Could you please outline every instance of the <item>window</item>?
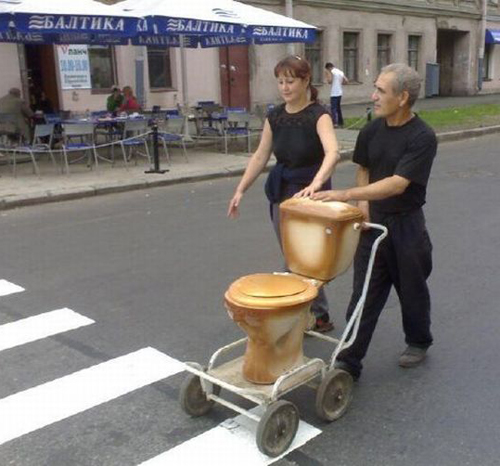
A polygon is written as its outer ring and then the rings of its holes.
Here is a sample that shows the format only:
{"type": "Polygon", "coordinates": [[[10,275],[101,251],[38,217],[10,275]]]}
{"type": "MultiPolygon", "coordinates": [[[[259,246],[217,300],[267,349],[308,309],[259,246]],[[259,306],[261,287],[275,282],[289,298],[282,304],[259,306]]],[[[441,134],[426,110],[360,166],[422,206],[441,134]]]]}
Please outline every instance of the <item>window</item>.
{"type": "Polygon", "coordinates": [[[408,38],[408,65],[417,71],[418,71],[419,56],[420,42],[420,36],[410,35],[408,38]]]}
{"type": "Polygon", "coordinates": [[[92,88],[95,89],[109,89],[116,83],[116,79],[114,63],[114,56],[112,46],[89,45],[88,50],[92,88]]]}
{"type": "Polygon", "coordinates": [[[391,63],[391,34],[378,34],[377,41],[377,71],[380,72],[383,67],[391,63]]]}
{"type": "Polygon", "coordinates": [[[163,47],[147,47],[149,78],[149,84],[151,89],[172,88],[172,78],[170,56],[170,49],[163,47]]]}
{"type": "Polygon", "coordinates": [[[343,32],[343,70],[348,80],[354,82],[358,81],[358,53],[359,33],[349,32],[343,32]]]}
{"type": "Polygon", "coordinates": [[[493,46],[492,44],[485,44],[484,58],[483,61],[482,79],[485,80],[490,80],[491,78],[491,62],[493,46]]]}
{"type": "Polygon", "coordinates": [[[322,47],[323,43],[323,31],[316,31],[316,36],[314,42],[305,44],[305,56],[311,66],[312,76],[312,84],[321,84],[323,79],[322,47]]]}

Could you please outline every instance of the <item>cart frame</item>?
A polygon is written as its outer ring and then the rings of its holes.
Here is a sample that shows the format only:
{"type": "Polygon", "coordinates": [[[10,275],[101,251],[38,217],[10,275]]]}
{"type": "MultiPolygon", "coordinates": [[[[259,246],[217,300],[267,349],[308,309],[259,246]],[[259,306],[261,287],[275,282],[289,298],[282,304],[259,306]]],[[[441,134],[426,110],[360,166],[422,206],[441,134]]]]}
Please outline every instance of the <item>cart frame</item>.
{"type": "MultiPolygon", "coordinates": [[[[224,346],[213,353],[206,368],[195,362],[185,362],[185,369],[198,378],[200,385],[195,391],[190,392],[187,383],[181,391],[181,400],[193,393],[204,396],[206,403],[201,411],[196,413],[185,409],[190,415],[201,415],[206,413],[214,403],[218,403],[259,423],[259,430],[264,419],[269,420],[267,415],[259,416],[218,395],[221,387],[258,405],[262,405],[267,408],[276,403],[281,396],[303,385],[308,385],[317,388],[321,399],[316,404],[318,414],[323,413],[322,417],[327,420],[335,420],[344,414],[352,398],[352,376],[346,372],[335,368],[335,363],[339,353],[352,345],[357,335],[364,306],[377,250],[381,242],[388,234],[387,228],[383,225],[371,223],[357,224],[353,226],[357,229],[364,227],[380,230],[381,234],[374,240],[371,251],[361,296],[340,338],[335,338],[310,330],[304,331],[308,335],[332,343],[335,347],[328,363],[319,358],[306,359],[305,363],[281,375],[273,385],[259,385],[244,381],[241,372],[243,356],[217,366],[216,362],[224,355],[247,343],[246,337],[224,346]],[[340,404],[338,410],[330,411],[322,405],[332,403],[331,396],[337,397],[340,404]],[[321,375],[319,383],[312,380],[321,375]]],[[[276,456],[280,453],[259,444],[259,431],[257,441],[259,449],[270,456],[276,456]]],[[[293,434],[285,449],[289,446],[296,432],[296,426],[293,434]]],[[[190,382],[198,382],[191,375],[190,382]]],[[[282,402],[280,403],[292,405],[296,409],[292,403],[282,402]]],[[[281,451],[283,445],[276,448],[281,451]]],[[[298,427],[298,410],[296,423],[298,427]]]]}

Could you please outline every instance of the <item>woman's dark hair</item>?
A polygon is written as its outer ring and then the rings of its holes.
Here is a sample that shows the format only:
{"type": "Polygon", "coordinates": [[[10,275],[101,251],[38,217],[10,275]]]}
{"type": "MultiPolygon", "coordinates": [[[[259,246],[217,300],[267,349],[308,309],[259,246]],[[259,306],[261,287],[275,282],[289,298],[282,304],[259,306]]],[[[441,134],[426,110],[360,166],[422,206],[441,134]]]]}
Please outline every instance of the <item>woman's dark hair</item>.
{"type": "Polygon", "coordinates": [[[309,62],[301,57],[296,55],[292,56],[289,56],[278,62],[274,69],[274,74],[276,78],[281,74],[287,76],[303,79],[309,79],[309,87],[312,101],[316,103],[318,96],[318,91],[311,83],[311,68],[309,62]]]}

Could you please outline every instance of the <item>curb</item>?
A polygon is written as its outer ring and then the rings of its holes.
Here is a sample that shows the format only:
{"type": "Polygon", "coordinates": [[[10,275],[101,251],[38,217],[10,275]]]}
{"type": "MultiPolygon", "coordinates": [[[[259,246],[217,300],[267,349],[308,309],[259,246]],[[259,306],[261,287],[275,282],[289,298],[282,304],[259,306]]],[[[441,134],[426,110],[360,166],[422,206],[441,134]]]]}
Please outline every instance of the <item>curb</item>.
{"type": "Polygon", "coordinates": [[[453,132],[441,133],[437,135],[438,142],[447,142],[461,140],[466,139],[470,139],[481,136],[495,133],[500,132],[500,125],[493,126],[456,131],[453,132]]]}
{"type": "MultiPolygon", "coordinates": [[[[241,176],[244,172],[244,168],[223,167],[209,173],[197,174],[168,179],[159,179],[148,181],[139,180],[127,182],[116,182],[97,186],[81,187],[46,191],[38,193],[33,193],[0,199],[0,211],[21,207],[71,200],[116,193],[182,184],[232,177],[241,176]]],[[[466,139],[471,139],[481,136],[500,132],[500,125],[442,133],[437,135],[438,142],[448,142],[466,139]]],[[[352,160],[353,149],[340,151],[340,162],[352,160]]],[[[267,172],[272,168],[267,166],[263,172],[267,172]]]]}

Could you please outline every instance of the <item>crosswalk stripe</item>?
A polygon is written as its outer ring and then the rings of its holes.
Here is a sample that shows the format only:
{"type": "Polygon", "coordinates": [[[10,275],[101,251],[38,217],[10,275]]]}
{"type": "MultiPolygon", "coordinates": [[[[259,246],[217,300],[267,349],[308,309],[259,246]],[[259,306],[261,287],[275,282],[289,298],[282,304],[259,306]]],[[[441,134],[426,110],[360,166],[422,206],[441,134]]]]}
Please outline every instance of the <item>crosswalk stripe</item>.
{"type": "Polygon", "coordinates": [[[50,336],[95,323],[92,319],[83,316],[68,308],[64,308],[52,311],[9,323],[0,326],[0,351],[38,340],[50,336]]]}
{"type": "Polygon", "coordinates": [[[184,370],[184,364],[152,348],[148,347],[137,351],[102,363],[4,398],[0,400],[0,445],[11,440],[106,402],[184,370]]]}
{"type": "MultiPolygon", "coordinates": [[[[185,464],[205,464],[209,458],[209,462],[221,466],[261,466],[268,465],[278,460],[294,450],[302,446],[311,439],[320,434],[322,431],[302,421],[299,422],[299,427],[295,438],[288,450],[278,457],[271,458],[261,453],[256,446],[256,437],[257,423],[242,414],[238,416],[227,420],[218,426],[191,439],[163,453],[140,464],[139,466],[167,466],[185,464]]],[[[257,414],[262,414],[263,407],[259,406],[250,411],[257,414]]]]}
{"type": "Polygon", "coordinates": [[[11,294],[20,292],[25,291],[24,288],[23,288],[8,281],[3,279],[0,279],[0,296],[6,296],[11,294]]]}

